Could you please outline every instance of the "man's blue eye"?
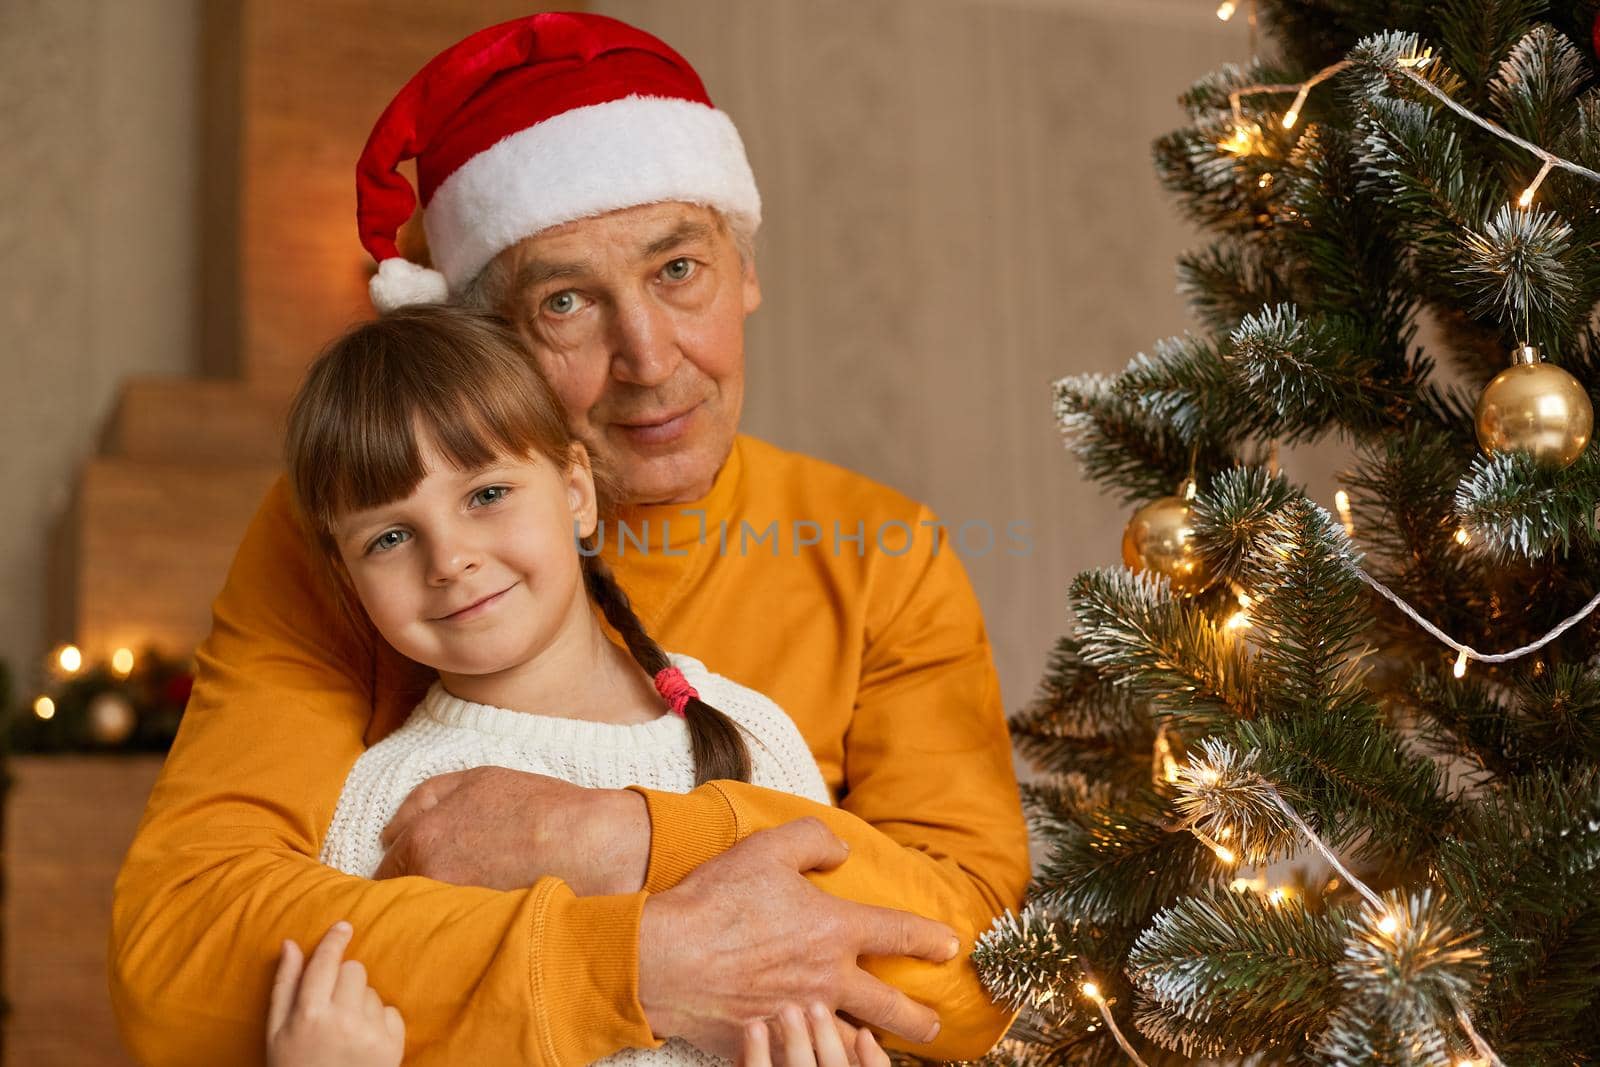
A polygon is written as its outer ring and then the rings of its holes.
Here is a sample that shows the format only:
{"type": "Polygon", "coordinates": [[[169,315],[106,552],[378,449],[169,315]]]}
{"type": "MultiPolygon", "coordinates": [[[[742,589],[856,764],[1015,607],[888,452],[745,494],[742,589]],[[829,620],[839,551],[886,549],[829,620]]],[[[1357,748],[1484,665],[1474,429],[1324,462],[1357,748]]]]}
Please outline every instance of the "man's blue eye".
{"type": "Polygon", "coordinates": [[[684,280],[692,274],[693,268],[693,262],[687,258],[678,258],[668,263],[663,269],[662,273],[671,280],[684,280]]]}
{"type": "Polygon", "coordinates": [[[578,308],[578,296],[572,291],[563,291],[549,298],[546,302],[547,308],[557,315],[563,315],[570,314],[578,308]]]}

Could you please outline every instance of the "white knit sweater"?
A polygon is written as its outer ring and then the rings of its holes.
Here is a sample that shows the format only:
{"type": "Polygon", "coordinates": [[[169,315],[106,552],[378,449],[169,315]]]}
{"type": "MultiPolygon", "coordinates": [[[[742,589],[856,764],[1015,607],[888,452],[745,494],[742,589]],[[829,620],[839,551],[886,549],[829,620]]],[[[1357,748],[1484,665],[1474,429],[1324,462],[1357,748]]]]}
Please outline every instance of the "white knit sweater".
{"type": "MultiPolygon", "coordinates": [[[[379,835],[413,788],[435,775],[481,766],[498,766],[553,776],[585,787],[618,788],[633,784],[666,791],[687,792],[695,786],[693,761],[686,721],[665,711],[659,718],[643,724],[614,724],[520,712],[459,700],[435,684],[402,727],[365,751],[347,776],[321,855],[322,862],[345,873],[371,878],[384,855],[379,835]]],[[[669,658],[706,702],[741,725],[751,760],[751,783],[829,804],[833,801],[804,739],[784,711],[763,695],[713,673],[693,657],[669,653],[669,658]]],[[[606,1065],[724,1067],[728,1062],[673,1038],[657,1049],[629,1049],[600,1061],[606,1065]]]]}

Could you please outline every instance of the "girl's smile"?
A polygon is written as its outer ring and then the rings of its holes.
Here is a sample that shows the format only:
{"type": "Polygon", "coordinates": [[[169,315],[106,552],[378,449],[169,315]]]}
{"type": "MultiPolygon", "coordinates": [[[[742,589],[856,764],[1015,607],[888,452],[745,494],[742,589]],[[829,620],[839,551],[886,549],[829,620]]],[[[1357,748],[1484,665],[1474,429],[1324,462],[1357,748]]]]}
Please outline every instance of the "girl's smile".
{"type": "Polygon", "coordinates": [[[498,592],[491,594],[469,604],[461,609],[440,617],[434,621],[451,622],[460,622],[479,617],[489,611],[492,607],[501,603],[506,594],[516,587],[521,582],[515,582],[498,592]]]}

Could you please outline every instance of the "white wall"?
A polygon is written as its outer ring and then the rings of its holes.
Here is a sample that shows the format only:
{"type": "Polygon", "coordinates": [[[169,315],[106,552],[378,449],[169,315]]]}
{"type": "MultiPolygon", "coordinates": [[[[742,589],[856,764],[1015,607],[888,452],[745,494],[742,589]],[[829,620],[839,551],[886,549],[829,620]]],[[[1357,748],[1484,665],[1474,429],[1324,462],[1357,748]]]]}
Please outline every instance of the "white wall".
{"type": "Polygon", "coordinates": [[[44,650],[46,542],[68,505],[79,464],[91,455],[121,378],[133,374],[183,374],[195,367],[195,230],[198,0],[6,0],[0,4],[0,270],[0,488],[4,494],[4,519],[0,523],[0,651],[26,687],[44,650]]]}

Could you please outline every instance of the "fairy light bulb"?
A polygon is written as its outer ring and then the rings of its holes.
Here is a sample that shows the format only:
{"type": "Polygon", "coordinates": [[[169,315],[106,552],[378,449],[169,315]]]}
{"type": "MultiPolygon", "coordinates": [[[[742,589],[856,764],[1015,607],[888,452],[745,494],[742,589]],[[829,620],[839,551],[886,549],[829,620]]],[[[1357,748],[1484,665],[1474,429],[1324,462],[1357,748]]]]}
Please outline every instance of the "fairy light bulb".
{"type": "Polygon", "coordinates": [[[1454,536],[1455,541],[1462,546],[1467,545],[1471,539],[1470,534],[1467,529],[1463,527],[1458,529],[1454,536]]]}
{"type": "Polygon", "coordinates": [[[1233,851],[1225,846],[1218,845],[1213,847],[1213,851],[1217,859],[1226,865],[1232,865],[1237,861],[1237,857],[1233,851]]]}
{"type": "Polygon", "coordinates": [[[1230,20],[1235,13],[1237,9],[1236,3],[1232,0],[1222,0],[1216,10],[1216,15],[1219,20],[1225,22],[1230,20]]]}
{"type": "Polygon", "coordinates": [[[1453,673],[1455,678],[1459,679],[1463,677],[1466,671],[1468,656],[1467,650],[1463,647],[1460,651],[1454,664],[1453,673]]]}
{"type": "Polygon", "coordinates": [[[1282,905],[1290,898],[1291,894],[1289,890],[1285,887],[1275,887],[1269,891],[1266,898],[1268,903],[1275,906],[1282,905]]]}
{"type": "Polygon", "coordinates": [[[1378,921],[1377,926],[1378,930],[1386,936],[1392,936],[1398,928],[1399,923],[1396,917],[1391,914],[1386,914],[1378,921]]]}
{"type": "Polygon", "coordinates": [[[82,655],[80,649],[74,645],[68,644],[60,648],[57,657],[57,662],[61,669],[68,673],[75,673],[82,667],[82,655]]]}
{"type": "Polygon", "coordinates": [[[33,704],[34,715],[41,720],[49,720],[53,718],[56,710],[54,701],[49,696],[39,696],[33,704]]]}
{"type": "Polygon", "coordinates": [[[1516,202],[1517,206],[1522,209],[1527,209],[1531,207],[1535,195],[1554,164],[1554,159],[1546,159],[1530,185],[1522,191],[1516,202]]]}
{"type": "Polygon", "coordinates": [[[1100,990],[1097,984],[1092,981],[1085,981],[1081,986],[1081,991],[1086,998],[1092,1001],[1099,1002],[1102,998],[1100,990]]]}
{"type": "Polygon", "coordinates": [[[112,654],[111,661],[113,671],[124,678],[132,672],[135,662],[134,655],[130,648],[117,648],[112,654]]]}
{"type": "Polygon", "coordinates": [[[1354,537],[1355,531],[1348,492],[1341,488],[1335,492],[1335,503],[1341,522],[1348,537],[1354,537]]]}

